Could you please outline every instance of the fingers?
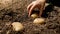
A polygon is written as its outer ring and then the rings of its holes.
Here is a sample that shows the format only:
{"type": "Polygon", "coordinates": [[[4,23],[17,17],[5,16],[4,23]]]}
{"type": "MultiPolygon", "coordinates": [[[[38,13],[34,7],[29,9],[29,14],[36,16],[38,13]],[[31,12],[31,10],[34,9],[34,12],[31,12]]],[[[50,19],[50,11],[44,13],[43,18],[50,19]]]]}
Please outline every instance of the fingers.
{"type": "Polygon", "coordinates": [[[30,8],[29,13],[29,17],[31,15],[32,11],[36,6],[37,5],[34,5],[30,8]]]}
{"type": "Polygon", "coordinates": [[[41,18],[42,13],[44,9],[45,3],[41,4],[41,6],[39,15],[41,18]]]}
{"type": "Polygon", "coordinates": [[[30,9],[33,4],[31,3],[32,4],[28,5],[27,9],[29,12],[30,9]]]}
{"type": "Polygon", "coordinates": [[[41,17],[41,12],[40,8],[41,10],[41,5],[38,5],[38,7],[39,11],[38,16],[41,17]]]}

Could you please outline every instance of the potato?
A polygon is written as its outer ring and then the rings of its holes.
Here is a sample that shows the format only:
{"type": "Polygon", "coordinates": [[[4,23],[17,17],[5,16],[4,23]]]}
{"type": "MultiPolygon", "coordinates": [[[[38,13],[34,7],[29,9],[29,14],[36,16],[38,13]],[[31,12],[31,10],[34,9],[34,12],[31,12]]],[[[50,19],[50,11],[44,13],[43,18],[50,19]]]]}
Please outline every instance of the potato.
{"type": "Polygon", "coordinates": [[[13,22],[12,24],[14,32],[15,31],[19,31],[23,30],[24,26],[19,22],[13,22]]]}
{"type": "Polygon", "coordinates": [[[39,16],[36,14],[32,14],[31,17],[33,18],[37,18],[39,16]]]}
{"type": "Polygon", "coordinates": [[[45,19],[43,18],[37,18],[32,22],[36,24],[40,24],[44,23],[45,19]]]}

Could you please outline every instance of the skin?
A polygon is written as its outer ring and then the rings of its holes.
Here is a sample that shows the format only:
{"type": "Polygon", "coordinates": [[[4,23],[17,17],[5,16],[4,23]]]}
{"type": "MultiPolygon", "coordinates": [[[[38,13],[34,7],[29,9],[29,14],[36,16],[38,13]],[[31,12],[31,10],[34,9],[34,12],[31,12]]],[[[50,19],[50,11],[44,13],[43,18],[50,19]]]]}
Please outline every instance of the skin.
{"type": "Polygon", "coordinates": [[[45,4],[45,0],[36,0],[34,1],[28,5],[27,9],[28,11],[28,16],[30,17],[33,9],[37,7],[39,10],[40,8],[39,16],[40,18],[44,9],[45,4]]]}

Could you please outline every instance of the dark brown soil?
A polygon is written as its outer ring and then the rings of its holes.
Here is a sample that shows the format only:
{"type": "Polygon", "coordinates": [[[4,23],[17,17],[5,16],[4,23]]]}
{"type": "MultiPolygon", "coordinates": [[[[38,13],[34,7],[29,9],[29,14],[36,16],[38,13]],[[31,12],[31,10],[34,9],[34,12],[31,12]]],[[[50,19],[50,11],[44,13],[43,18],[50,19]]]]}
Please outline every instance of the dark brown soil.
{"type": "Polygon", "coordinates": [[[14,4],[7,8],[4,8],[0,10],[0,34],[60,34],[60,7],[51,5],[47,6],[42,15],[42,17],[46,19],[45,23],[43,24],[36,25],[32,23],[34,19],[33,19],[29,17],[28,18],[28,14],[26,8],[28,4],[32,2],[32,0],[21,0],[21,1],[14,4]],[[16,32],[12,30],[12,28],[10,24],[14,22],[22,22],[20,23],[24,24],[24,30],[20,32],[16,32]],[[9,8],[9,9],[8,10],[8,8],[9,8]]]}

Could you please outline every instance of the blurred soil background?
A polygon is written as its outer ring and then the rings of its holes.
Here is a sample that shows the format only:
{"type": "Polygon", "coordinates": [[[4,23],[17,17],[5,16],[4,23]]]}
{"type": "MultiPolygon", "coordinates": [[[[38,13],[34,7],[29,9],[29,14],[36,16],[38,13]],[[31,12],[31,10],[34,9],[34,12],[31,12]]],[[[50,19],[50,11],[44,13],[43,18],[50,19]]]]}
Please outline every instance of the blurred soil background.
{"type": "Polygon", "coordinates": [[[41,24],[37,25],[33,24],[33,21],[34,19],[28,17],[28,12],[26,8],[28,5],[29,4],[34,0],[0,0],[0,34],[60,34],[60,7],[56,6],[53,6],[52,4],[48,6],[47,6],[42,15],[42,17],[46,19],[45,23],[43,24],[41,24]],[[16,32],[12,30],[11,23],[13,23],[14,22],[21,22],[24,26],[24,30],[20,32],[16,32]]]}

